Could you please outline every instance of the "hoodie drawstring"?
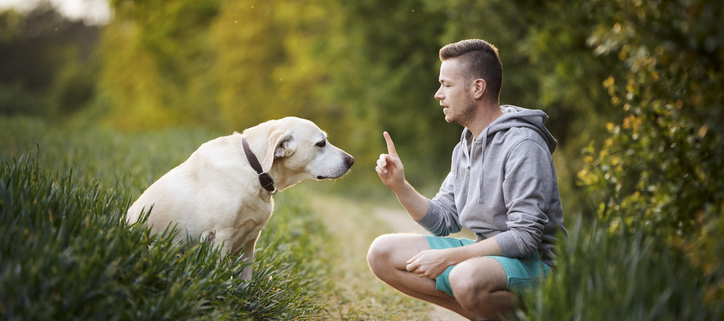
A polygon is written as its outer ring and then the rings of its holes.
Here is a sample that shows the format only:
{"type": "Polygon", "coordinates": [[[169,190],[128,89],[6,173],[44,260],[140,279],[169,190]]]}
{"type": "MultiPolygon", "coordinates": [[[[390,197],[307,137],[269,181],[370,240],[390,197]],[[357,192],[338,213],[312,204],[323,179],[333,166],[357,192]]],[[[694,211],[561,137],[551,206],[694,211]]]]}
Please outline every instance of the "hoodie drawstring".
{"type": "MultiPolygon", "coordinates": [[[[487,126],[478,138],[478,139],[482,138],[481,144],[482,144],[481,152],[480,159],[481,157],[482,167],[480,168],[484,168],[485,162],[485,152],[487,144],[487,140],[490,127],[491,126],[487,126]]],[[[485,170],[481,171],[479,186],[479,203],[484,203],[483,193],[485,170]]]]}

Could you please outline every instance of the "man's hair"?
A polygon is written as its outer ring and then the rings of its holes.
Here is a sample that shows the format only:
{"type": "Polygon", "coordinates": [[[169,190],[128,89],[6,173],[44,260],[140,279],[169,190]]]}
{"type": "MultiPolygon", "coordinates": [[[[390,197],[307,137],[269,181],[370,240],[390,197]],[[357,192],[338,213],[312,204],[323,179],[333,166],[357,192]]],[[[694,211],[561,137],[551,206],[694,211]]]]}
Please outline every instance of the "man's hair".
{"type": "Polygon", "coordinates": [[[469,39],[446,45],[440,49],[439,56],[441,61],[453,58],[459,58],[466,80],[467,85],[474,79],[481,78],[485,80],[487,85],[485,96],[489,99],[493,99],[498,102],[502,83],[502,64],[499,57],[498,50],[495,46],[483,40],[477,39],[469,39]]]}

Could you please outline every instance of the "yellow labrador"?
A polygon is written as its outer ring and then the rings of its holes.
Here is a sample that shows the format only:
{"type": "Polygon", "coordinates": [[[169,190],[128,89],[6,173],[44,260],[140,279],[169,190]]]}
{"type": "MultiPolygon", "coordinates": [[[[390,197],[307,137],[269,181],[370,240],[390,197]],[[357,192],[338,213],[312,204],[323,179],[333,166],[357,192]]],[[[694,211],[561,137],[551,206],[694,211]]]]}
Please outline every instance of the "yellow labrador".
{"type": "MultiPolygon", "coordinates": [[[[219,245],[223,244],[222,253],[239,254],[243,248],[243,257],[249,263],[253,262],[254,247],[261,230],[272,214],[273,206],[272,194],[306,179],[332,179],[342,177],[355,162],[352,156],[328,142],[326,133],[311,121],[294,117],[269,121],[243,131],[215,139],[201,145],[186,161],[170,171],[149,187],[128,210],[127,220],[130,224],[138,221],[141,213],[152,208],[147,221],[154,233],[163,232],[169,224],[175,224],[181,231],[177,237],[181,242],[187,239],[207,241],[219,245]]],[[[242,271],[241,278],[250,279],[252,274],[251,265],[242,271]]]]}

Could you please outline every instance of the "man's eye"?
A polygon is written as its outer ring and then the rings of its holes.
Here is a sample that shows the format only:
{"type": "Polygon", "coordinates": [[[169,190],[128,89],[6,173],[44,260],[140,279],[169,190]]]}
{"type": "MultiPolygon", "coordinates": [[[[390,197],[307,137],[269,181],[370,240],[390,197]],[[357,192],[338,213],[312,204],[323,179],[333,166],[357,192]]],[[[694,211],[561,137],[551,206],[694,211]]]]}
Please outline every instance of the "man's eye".
{"type": "Polygon", "coordinates": [[[326,146],[326,142],[327,141],[323,140],[319,142],[315,145],[318,147],[322,148],[326,146]]]}

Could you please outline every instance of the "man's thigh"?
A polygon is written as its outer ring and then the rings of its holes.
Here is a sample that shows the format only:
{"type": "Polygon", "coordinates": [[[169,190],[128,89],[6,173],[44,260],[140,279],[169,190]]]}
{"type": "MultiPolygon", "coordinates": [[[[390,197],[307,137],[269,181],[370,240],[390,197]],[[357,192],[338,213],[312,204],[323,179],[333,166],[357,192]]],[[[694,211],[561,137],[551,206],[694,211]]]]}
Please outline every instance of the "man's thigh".
{"type": "Polygon", "coordinates": [[[490,257],[480,257],[467,260],[455,266],[450,272],[448,277],[450,285],[453,291],[464,288],[474,287],[478,290],[483,290],[488,292],[492,292],[506,289],[508,280],[506,272],[502,265],[496,260],[490,257]]]}
{"type": "Polygon", "coordinates": [[[408,260],[422,251],[431,249],[429,244],[423,235],[415,234],[388,234],[377,237],[370,247],[370,259],[382,259],[386,260],[396,268],[402,270],[406,270],[408,260]]]}

